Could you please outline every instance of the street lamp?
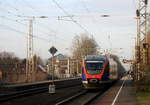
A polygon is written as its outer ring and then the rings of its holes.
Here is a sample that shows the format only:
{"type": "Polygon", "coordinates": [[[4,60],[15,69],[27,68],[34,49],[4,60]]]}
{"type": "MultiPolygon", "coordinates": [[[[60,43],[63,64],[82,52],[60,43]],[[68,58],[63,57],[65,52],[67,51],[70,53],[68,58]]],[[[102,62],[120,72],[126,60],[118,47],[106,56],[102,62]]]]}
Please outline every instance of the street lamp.
{"type": "Polygon", "coordinates": [[[110,15],[100,15],[100,17],[110,17],[110,15]]]}

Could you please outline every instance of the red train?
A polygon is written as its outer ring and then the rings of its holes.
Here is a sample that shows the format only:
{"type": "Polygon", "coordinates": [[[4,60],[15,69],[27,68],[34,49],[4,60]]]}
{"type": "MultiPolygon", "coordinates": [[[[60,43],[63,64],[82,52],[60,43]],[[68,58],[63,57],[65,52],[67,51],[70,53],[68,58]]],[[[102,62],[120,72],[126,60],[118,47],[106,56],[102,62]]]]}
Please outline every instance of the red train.
{"type": "Polygon", "coordinates": [[[82,65],[82,82],[84,87],[88,89],[98,88],[103,85],[118,80],[118,69],[117,64],[114,60],[109,58],[105,56],[99,56],[94,55],[90,56],[86,56],[83,60],[82,65]]]}

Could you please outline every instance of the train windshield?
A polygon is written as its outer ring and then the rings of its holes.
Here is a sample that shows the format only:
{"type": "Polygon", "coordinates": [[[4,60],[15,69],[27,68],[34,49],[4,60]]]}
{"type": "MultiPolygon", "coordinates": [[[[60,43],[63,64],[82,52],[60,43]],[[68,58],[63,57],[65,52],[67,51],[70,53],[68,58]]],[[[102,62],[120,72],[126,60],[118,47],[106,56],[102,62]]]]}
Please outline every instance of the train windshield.
{"type": "Polygon", "coordinates": [[[103,61],[97,61],[93,62],[95,61],[90,62],[92,61],[87,61],[86,63],[86,67],[88,74],[93,74],[91,75],[99,74],[100,73],[102,69],[104,64],[103,61]]]}

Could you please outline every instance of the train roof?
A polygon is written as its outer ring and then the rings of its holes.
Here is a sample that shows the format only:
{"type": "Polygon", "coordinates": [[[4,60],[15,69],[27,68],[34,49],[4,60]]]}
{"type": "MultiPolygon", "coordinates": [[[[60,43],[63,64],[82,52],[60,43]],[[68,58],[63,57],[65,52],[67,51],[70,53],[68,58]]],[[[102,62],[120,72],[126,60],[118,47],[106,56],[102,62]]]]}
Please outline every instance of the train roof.
{"type": "Polygon", "coordinates": [[[117,65],[117,63],[118,62],[114,61],[114,59],[110,58],[109,60],[109,64],[112,65],[117,65]]]}
{"type": "Polygon", "coordinates": [[[105,56],[100,56],[92,55],[88,55],[90,56],[85,56],[85,60],[88,61],[104,61],[108,58],[105,56]]]}

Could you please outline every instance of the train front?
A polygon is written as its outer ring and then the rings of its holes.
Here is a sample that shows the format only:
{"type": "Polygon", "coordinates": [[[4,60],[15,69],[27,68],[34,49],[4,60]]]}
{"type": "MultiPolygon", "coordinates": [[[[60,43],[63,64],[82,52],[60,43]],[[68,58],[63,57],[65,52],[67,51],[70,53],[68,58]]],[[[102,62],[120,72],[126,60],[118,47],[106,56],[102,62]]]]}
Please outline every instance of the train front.
{"type": "Polygon", "coordinates": [[[88,89],[90,89],[99,88],[103,81],[105,81],[109,80],[109,69],[107,59],[105,56],[86,56],[82,63],[82,82],[84,87],[88,89]]]}

